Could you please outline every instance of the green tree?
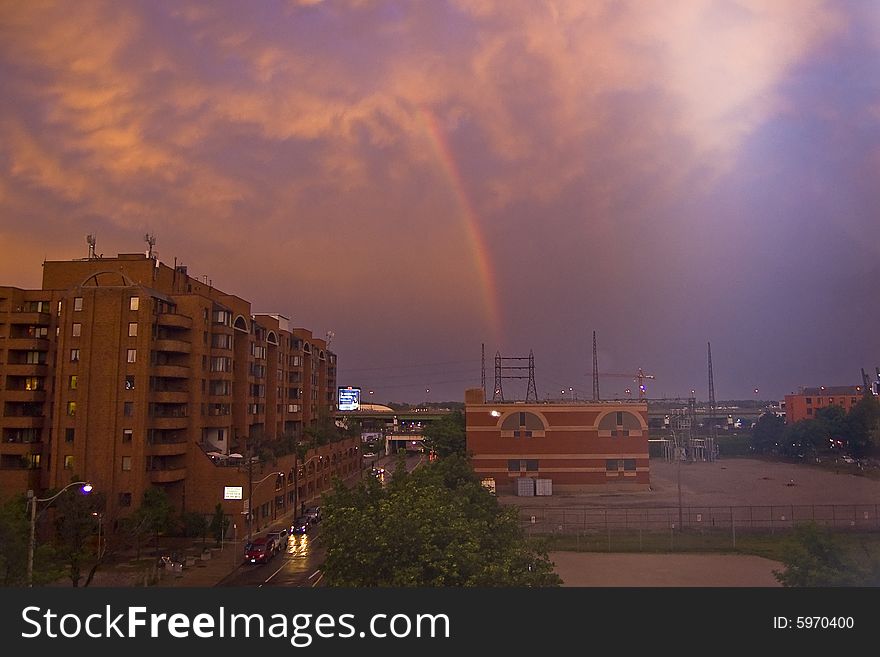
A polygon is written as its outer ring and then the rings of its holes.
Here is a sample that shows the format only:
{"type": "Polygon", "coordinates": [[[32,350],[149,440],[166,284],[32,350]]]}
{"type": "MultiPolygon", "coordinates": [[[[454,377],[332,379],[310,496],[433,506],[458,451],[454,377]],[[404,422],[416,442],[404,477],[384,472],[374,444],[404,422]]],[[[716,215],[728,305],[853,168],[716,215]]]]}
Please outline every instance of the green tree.
{"type": "Polygon", "coordinates": [[[880,563],[874,556],[868,555],[868,563],[861,564],[845,557],[843,551],[829,532],[813,523],[806,523],[795,528],[794,534],[788,553],[783,559],[785,569],[781,571],[774,570],[774,576],[783,586],[792,587],[877,586],[880,582],[880,563]]]}
{"type": "Polygon", "coordinates": [[[201,537],[204,544],[209,528],[209,523],[204,514],[196,512],[186,512],[181,515],[181,523],[183,530],[184,536],[189,537],[201,537]]]}
{"type": "Polygon", "coordinates": [[[0,508],[0,585],[5,586],[12,586],[25,584],[25,579],[29,534],[29,523],[27,513],[27,502],[23,496],[6,499],[0,508]]]}
{"type": "Polygon", "coordinates": [[[783,451],[790,456],[813,453],[820,447],[824,448],[827,444],[829,434],[825,425],[815,420],[802,420],[786,427],[783,439],[783,451]]]}
{"type": "Polygon", "coordinates": [[[159,535],[170,530],[172,522],[173,511],[164,488],[151,487],[145,490],[142,503],[136,514],[143,523],[144,529],[154,535],[155,541],[156,556],[159,557],[159,535]]]}
{"type": "Polygon", "coordinates": [[[751,440],[751,445],[757,453],[771,453],[776,451],[783,444],[785,428],[785,420],[774,413],[764,413],[757,421],[752,433],[751,440]]]}
{"type": "MultiPolygon", "coordinates": [[[[91,561],[99,562],[100,556],[90,546],[92,536],[97,534],[97,515],[103,512],[105,505],[105,499],[102,493],[81,494],[78,490],[72,490],[58,497],[54,504],[56,508],[55,518],[56,532],[55,543],[56,553],[61,563],[63,563],[73,587],[78,587],[83,576],[83,568],[91,561]]],[[[97,568],[92,568],[92,576],[97,568]]]]}
{"type": "Polygon", "coordinates": [[[465,459],[452,455],[422,467],[407,475],[396,473],[390,485],[383,487],[372,476],[353,489],[348,489],[338,482],[334,491],[323,503],[325,516],[321,539],[328,548],[324,569],[328,583],[335,586],[369,587],[374,586],[558,586],[559,581],[546,554],[526,540],[519,525],[515,509],[502,508],[496,499],[483,488],[465,459]]]}
{"type": "Polygon", "coordinates": [[[880,402],[872,393],[863,397],[850,411],[846,418],[848,446],[854,456],[861,457],[867,454],[878,445],[880,434],[880,402]]]}
{"type": "Polygon", "coordinates": [[[427,425],[424,430],[423,444],[441,458],[456,454],[463,456],[466,454],[466,433],[464,412],[457,411],[453,413],[427,425]]]}
{"type": "Polygon", "coordinates": [[[830,439],[838,439],[846,442],[849,432],[849,426],[847,420],[847,414],[842,406],[832,405],[817,410],[815,421],[816,425],[821,429],[822,434],[821,443],[817,446],[820,452],[830,449],[830,439]]]}
{"type": "Polygon", "coordinates": [[[218,546],[221,544],[229,525],[230,520],[224,513],[222,505],[223,504],[217,503],[210,524],[210,531],[218,546]]]}

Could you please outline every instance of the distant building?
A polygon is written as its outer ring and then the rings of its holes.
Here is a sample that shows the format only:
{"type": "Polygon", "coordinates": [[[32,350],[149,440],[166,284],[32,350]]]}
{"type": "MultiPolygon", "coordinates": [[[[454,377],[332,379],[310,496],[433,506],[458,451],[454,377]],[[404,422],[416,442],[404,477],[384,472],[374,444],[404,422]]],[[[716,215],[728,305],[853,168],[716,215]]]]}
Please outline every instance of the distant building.
{"type": "Polygon", "coordinates": [[[62,488],[75,476],[88,480],[107,497],[107,518],[117,519],[138,507],[147,487],[162,486],[177,509],[210,513],[219,501],[230,516],[239,518],[248,495],[247,451],[280,454],[253,468],[255,480],[277,471],[282,475],[254,489],[252,504],[258,522],[278,516],[330,487],[332,476],[351,477],[360,471],[360,446],[357,440],[314,448],[299,462],[291,450],[279,449],[282,439],[302,437],[304,431],[335,412],[337,360],[325,342],[304,329],[292,327],[285,316],[253,313],[249,302],[187,275],[185,267],[169,267],[143,254],[122,254],[117,257],[43,263],[43,289],[0,288],[0,496],[62,488]],[[224,500],[225,487],[244,487],[238,500],[224,500]]]}
{"type": "Polygon", "coordinates": [[[863,388],[859,386],[819,386],[821,387],[801,388],[797,394],[790,394],[785,396],[784,408],[786,423],[790,424],[806,419],[814,419],[818,410],[832,406],[840,406],[847,412],[860,401],[863,395],[863,388]]]}
{"type": "Polygon", "coordinates": [[[581,491],[615,489],[647,489],[650,483],[649,468],[647,406],[646,402],[624,401],[554,403],[494,402],[484,400],[482,389],[468,389],[466,393],[467,449],[477,474],[485,480],[492,480],[498,493],[515,493],[518,478],[551,479],[553,491],[581,491]]]}

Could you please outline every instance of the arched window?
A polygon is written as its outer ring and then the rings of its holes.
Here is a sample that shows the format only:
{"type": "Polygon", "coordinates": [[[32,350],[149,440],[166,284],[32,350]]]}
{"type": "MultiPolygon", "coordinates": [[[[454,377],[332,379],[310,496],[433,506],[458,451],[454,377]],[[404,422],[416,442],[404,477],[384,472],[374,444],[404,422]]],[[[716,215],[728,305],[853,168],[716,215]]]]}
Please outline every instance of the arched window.
{"type": "Polygon", "coordinates": [[[617,438],[621,437],[638,436],[642,435],[643,427],[642,422],[638,416],[628,411],[613,411],[606,414],[601,418],[598,428],[600,437],[613,437],[617,438]]]}
{"type": "Polygon", "coordinates": [[[526,411],[521,411],[508,414],[501,422],[501,437],[525,438],[540,437],[545,437],[546,426],[541,417],[534,413],[526,411]]]}

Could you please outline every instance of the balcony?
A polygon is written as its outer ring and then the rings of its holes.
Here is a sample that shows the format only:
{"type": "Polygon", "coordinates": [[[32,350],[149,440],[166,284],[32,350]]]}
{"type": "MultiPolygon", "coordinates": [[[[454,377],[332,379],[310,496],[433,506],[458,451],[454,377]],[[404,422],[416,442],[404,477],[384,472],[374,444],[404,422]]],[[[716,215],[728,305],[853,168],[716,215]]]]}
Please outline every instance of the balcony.
{"type": "Polygon", "coordinates": [[[186,467],[177,467],[179,468],[165,469],[157,469],[149,471],[150,477],[150,481],[155,484],[170,483],[184,480],[186,477],[186,467]]]}
{"type": "Polygon", "coordinates": [[[38,443],[32,442],[28,443],[6,442],[2,442],[2,450],[3,454],[13,454],[23,456],[30,454],[41,454],[43,451],[43,443],[38,443]]]}
{"type": "Polygon", "coordinates": [[[16,311],[10,316],[10,324],[19,324],[34,325],[49,326],[51,319],[51,315],[47,312],[26,312],[16,311]]]}
{"type": "Polygon", "coordinates": [[[204,427],[220,428],[229,427],[232,423],[232,414],[225,414],[223,415],[206,415],[200,418],[199,424],[204,427]]]}
{"type": "Polygon", "coordinates": [[[5,391],[4,397],[7,402],[46,402],[46,390],[10,390],[5,391]]]}
{"type": "Polygon", "coordinates": [[[45,352],[49,350],[50,343],[47,338],[28,337],[11,337],[6,340],[6,345],[9,350],[32,351],[41,351],[45,352]]]}
{"type": "Polygon", "coordinates": [[[151,456],[170,456],[183,455],[187,454],[188,444],[184,439],[178,442],[160,442],[148,443],[147,448],[147,454],[151,456]]]}
{"type": "Polygon", "coordinates": [[[193,322],[192,318],[184,315],[173,313],[159,313],[157,316],[157,323],[161,326],[186,329],[191,329],[193,326],[193,322]]]}
{"type": "Polygon", "coordinates": [[[5,415],[2,420],[3,427],[13,429],[26,428],[40,428],[44,427],[45,421],[45,416],[15,416],[5,415]]]}
{"type": "Polygon", "coordinates": [[[8,363],[4,366],[5,372],[9,376],[47,376],[48,372],[48,367],[45,363],[41,364],[33,363],[8,363]]]}
{"type": "Polygon", "coordinates": [[[149,419],[149,427],[157,429],[184,429],[188,427],[189,418],[186,416],[156,416],[149,419]]]}
{"type": "Polygon", "coordinates": [[[151,371],[154,376],[172,378],[190,378],[190,370],[189,366],[181,365],[169,365],[165,364],[161,365],[157,364],[158,365],[153,365],[151,371]]]}
{"type": "Polygon", "coordinates": [[[159,352],[165,352],[189,354],[192,348],[190,343],[182,340],[170,339],[158,339],[153,342],[152,348],[159,352]]]}
{"type": "Polygon", "coordinates": [[[189,400],[189,393],[185,391],[169,391],[155,390],[150,392],[150,401],[157,403],[165,403],[186,404],[189,400]]]}

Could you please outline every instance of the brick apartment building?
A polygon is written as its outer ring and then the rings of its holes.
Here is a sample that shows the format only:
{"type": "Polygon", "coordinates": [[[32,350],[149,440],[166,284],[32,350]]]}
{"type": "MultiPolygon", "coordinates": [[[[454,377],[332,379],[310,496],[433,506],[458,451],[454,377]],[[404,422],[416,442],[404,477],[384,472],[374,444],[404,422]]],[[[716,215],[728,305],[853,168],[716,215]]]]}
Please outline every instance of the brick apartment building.
{"type": "Polygon", "coordinates": [[[804,419],[814,419],[816,411],[834,405],[842,407],[847,414],[863,397],[863,388],[859,386],[819,386],[821,387],[801,388],[797,394],[790,394],[785,396],[785,415],[786,423],[791,424],[804,419]]]}
{"type": "MultiPolygon", "coordinates": [[[[43,263],[42,289],[0,288],[0,496],[61,488],[76,476],[89,481],[107,497],[106,517],[116,520],[138,506],[147,487],[162,486],[178,510],[211,513],[219,501],[230,516],[240,518],[245,500],[223,500],[225,486],[241,486],[246,500],[249,488],[246,456],[250,448],[257,453],[303,437],[305,429],[335,413],[336,355],[306,329],[292,327],[283,315],[253,313],[249,302],[187,275],[185,267],[171,267],[143,254],[121,254],[117,257],[43,263]]],[[[311,501],[330,486],[333,476],[350,477],[360,473],[359,440],[349,440],[313,448],[299,463],[293,453],[263,460],[252,468],[250,482],[255,481],[253,507],[259,524],[311,501]]]]}
{"type": "Polygon", "coordinates": [[[493,479],[498,492],[515,493],[517,478],[551,479],[553,491],[571,492],[613,488],[640,489],[649,487],[648,412],[645,402],[613,402],[537,403],[485,401],[482,389],[471,389],[466,392],[466,419],[467,449],[477,474],[485,479],[493,479]]]}

